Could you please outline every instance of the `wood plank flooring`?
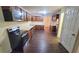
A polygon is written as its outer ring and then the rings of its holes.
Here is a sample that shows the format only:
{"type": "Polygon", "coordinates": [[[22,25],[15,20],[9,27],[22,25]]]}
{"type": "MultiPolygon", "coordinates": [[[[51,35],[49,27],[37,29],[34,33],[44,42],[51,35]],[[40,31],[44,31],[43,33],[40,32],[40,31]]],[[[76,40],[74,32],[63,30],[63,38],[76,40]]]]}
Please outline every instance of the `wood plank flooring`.
{"type": "Polygon", "coordinates": [[[37,31],[39,30],[35,30],[33,34],[32,39],[28,42],[29,43],[25,45],[23,51],[24,49],[24,53],[68,53],[66,49],[60,44],[59,43],[57,37],[51,33],[48,33],[42,30],[37,31]]]}

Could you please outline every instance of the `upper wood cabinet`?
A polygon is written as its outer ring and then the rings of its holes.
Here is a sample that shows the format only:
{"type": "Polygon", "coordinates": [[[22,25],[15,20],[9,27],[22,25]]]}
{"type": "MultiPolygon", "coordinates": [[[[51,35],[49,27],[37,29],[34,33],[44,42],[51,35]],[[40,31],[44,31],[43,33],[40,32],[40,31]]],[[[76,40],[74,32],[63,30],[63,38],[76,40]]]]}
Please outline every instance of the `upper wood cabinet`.
{"type": "Polygon", "coordinates": [[[16,7],[12,7],[12,11],[14,20],[17,21],[27,21],[27,17],[25,16],[27,16],[27,12],[20,8],[20,7],[14,6],[16,7]]]}
{"type": "Polygon", "coordinates": [[[40,16],[32,16],[31,19],[31,21],[43,21],[43,18],[40,16]]]}
{"type": "Polygon", "coordinates": [[[40,16],[35,16],[28,13],[28,12],[17,6],[2,6],[3,15],[6,22],[7,21],[43,21],[43,18],[40,16]]]}
{"type": "Polygon", "coordinates": [[[31,14],[27,13],[27,17],[26,15],[28,21],[31,21],[31,14]]]}
{"type": "Polygon", "coordinates": [[[6,21],[13,21],[12,12],[11,8],[8,6],[2,6],[2,10],[5,22],[6,21]]]}
{"type": "Polygon", "coordinates": [[[27,12],[19,7],[17,6],[2,6],[2,9],[5,22],[6,21],[28,21],[27,16],[27,12]]]}

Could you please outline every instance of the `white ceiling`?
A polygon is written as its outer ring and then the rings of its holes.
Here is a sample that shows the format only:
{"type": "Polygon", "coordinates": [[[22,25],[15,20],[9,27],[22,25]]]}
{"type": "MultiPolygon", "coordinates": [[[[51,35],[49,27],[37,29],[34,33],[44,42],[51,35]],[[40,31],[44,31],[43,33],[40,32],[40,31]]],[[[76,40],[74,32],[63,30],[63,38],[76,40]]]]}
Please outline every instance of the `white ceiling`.
{"type": "Polygon", "coordinates": [[[45,10],[48,14],[52,14],[56,12],[58,10],[64,6],[21,6],[21,8],[22,8],[28,12],[33,15],[43,15],[43,13],[39,13],[45,10]]]}

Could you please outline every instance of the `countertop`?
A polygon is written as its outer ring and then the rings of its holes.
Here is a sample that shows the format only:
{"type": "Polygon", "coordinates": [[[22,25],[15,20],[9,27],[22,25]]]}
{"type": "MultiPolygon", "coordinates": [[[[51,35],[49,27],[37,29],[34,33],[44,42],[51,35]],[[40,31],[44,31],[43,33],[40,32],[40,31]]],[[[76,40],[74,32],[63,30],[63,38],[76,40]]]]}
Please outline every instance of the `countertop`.
{"type": "Polygon", "coordinates": [[[0,26],[0,44],[2,44],[5,34],[6,33],[8,32],[6,31],[7,29],[15,26],[19,26],[21,28],[19,29],[23,31],[27,30],[27,31],[31,29],[31,28],[35,26],[36,25],[30,25],[29,22],[19,23],[13,23],[5,22],[7,23],[2,23],[0,26]]]}
{"type": "MultiPolygon", "coordinates": [[[[20,30],[24,31],[28,31],[34,27],[36,25],[44,25],[43,22],[34,22],[28,21],[30,22],[8,22],[0,23],[0,37],[3,38],[4,38],[4,32],[6,32],[6,29],[11,28],[15,26],[19,26],[20,28],[20,30]]],[[[2,39],[0,39],[0,44],[2,41],[2,39]]]]}
{"type": "Polygon", "coordinates": [[[0,23],[0,27],[1,29],[5,29],[17,26],[19,26],[21,30],[25,30],[23,29],[30,30],[33,26],[38,25],[44,25],[44,23],[42,22],[33,22],[30,21],[26,22],[8,22],[0,23]]]}

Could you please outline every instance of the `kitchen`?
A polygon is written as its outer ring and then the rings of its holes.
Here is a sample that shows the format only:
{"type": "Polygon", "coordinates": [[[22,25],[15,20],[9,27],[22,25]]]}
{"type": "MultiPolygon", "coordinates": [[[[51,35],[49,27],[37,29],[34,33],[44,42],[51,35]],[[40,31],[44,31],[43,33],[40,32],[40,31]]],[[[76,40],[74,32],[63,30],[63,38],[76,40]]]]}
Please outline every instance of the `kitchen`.
{"type": "MultiPolygon", "coordinates": [[[[40,16],[40,17],[36,15],[36,16],[31,16],[30,13],[28,13],[23,9],[20,7],[15,6],[15,7],[2,7],[2,10],[5,11],[3,13],[4,14],[4,17],[3,18],[5,18],[5,20],[6,22],[3,22],[1,23],[1,27],[3,27],[1,29],[3,28],[4,29],[5,28],[5,30],[3,32],[7,29],[9,28],[10,29],[11,27],[20,27],[20,30],[24,32],[26,31],[27,32],[28,31],[29,33],[30,40],[33,35],[32,35],[33,30],[44,30],[44,23],[43,23],[43,17],[40,16]],[[9,17],[12,17],[12,15],[15,15],[13,16],[13,19],[8,17],[9,17]],[[11,15],[10,11],[12,11],[12,15],[11,15]],[[5,15],[8,14],[9,15],[9,17],[5,15]],[[27,16],[26,16],[26,13],[27,13],[27,16]],[[20,19],[23,21],[20,21],[20,19]],[[21,15],[23,13],[23,15],[21,15]],[[7,18],[9,18],[8,20],[7,18]],[[17,17],[17,16],[19,16],[17,17]],[[17,21],[17,20],[19,20],[17,21]],[[25,21],[27,21],[25,22],[25,21]],[[12,9],[12,10],[11,10],[12,9]],[[7,12],[7,13],[6,13],[7,12]],[[22,13],[21,13],[22,12],[22,13]],[[10,14],[10,15],[9,14],[10,14]],[[19,18],[19,19],[18,18],[19,18]],[[14,21],[14,22],[13,22],[14,21]]],[[[11,52],[11,49],[10,49],[10,52],[11,52]]],[[[10,46],[9,47],[10,48],[10,46]]],[[[7,34],[7,33],[6,33],[7,34]]],[[[2,35],[3,36],[3,35],[2,35]]],[[[10,44],[9,44],[10,45],[10,44]]]]}
{"type": "Polygon", "coordinates": [[[59,40],[61,32],[60,26],[59,21],[60,23],[60,12],[61,8],[64,8],[60,6],[47,7],[48,10],[49,8],[49,13],[47,14],[46,10],[45,10],[42,9],[46,9],[46,7],[37,7],[29,6],[31,7],[27,6],[3,6],[1,7],[0,8],[0,32],[1,30],[0,35],[1,39],[0,40],[0,52],[9,53],[21,53],[25,52],[25,53],[29,52],[33,53],[31,52],[36,53],[54,53],[52,52],[57,53],[55,52],[60,53],[68,53],[67,49],[66,49],[60,44],[59,43],[60,40],[59,40]],[[16,36],[11,34],[10,33],[16,34],[16,36]],[[52,22],[56,22],[54,23],[52,25],[52,22]],[[41,12],[37,13],[35,12],[38,12],[39,11],[41,12]],[[43,10],[44,11],[41,11],[39,10],[43,10]],[[50,12],[51,10],[52,12],[52,13],[50,12]],[[36,7],[36,11],[35,9],[36,7]],[[60,29],[60,31],[58,30],[60,29]],[[14,41],[11,41],[12,40],[14,41]],[[45,40],[47,41],[44,41],[45,40]]]}

